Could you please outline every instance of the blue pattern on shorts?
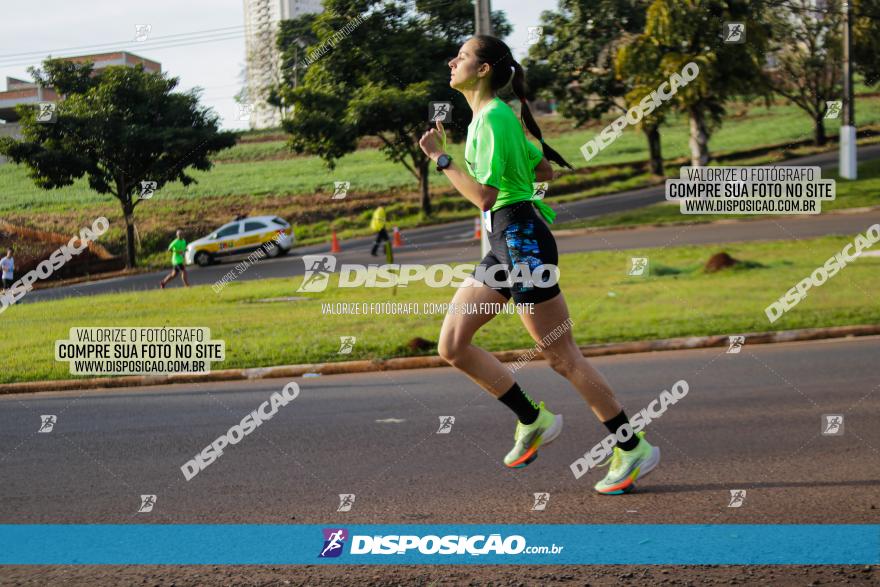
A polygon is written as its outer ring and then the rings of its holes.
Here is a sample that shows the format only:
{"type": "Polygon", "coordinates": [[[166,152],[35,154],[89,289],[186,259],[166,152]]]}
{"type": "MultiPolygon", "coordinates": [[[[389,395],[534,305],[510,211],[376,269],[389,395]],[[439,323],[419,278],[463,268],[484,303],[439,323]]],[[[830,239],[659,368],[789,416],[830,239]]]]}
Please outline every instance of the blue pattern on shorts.
{"type": "MultiPolygon", "coordinates": [[[[540,251],[537,240],[534,236],[535,232],[534,221],[528,219],[527,221],[511,223],[503,231],[507,246],[510,259],[512,265],[526,264],[532,273],[540,266],[544,264],[540,257],[540,251]]],[[[529,291],[535,287],[521,283],[515,283],[510,287],[516,291],[529,291]]]]}

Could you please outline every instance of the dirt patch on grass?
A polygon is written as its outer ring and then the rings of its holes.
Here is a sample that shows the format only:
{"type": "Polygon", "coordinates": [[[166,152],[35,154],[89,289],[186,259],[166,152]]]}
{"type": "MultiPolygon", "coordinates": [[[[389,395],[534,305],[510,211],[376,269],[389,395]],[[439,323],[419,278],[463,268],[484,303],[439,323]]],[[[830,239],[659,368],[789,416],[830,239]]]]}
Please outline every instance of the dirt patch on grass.
{"type": "Polygon", "coordinates": [[[725,252],[720,252],[712,255],[703,268],[705,273],[713,273],[727,269],[747,269],[764,268],[763,264],[753,261],[744,261],[734,258],[725,252]]]}
{"type": "MultiPolygon", "coordinates": [[[[47,259],[60,247],[68,244],[73,235],[78,234],[81,225],[65,234],[45,231],[0,221],[0,256],[5,255],[7,248],[12,248],[15,261],[15,278],[17,279],[36,268],[39,263],[47,259]]],[[[123,260],[111,254],[106,248],[95,242],[90,242],[87,249],[76,255],[52,273],[50,279],[74,278],[91,273],[121,269],[125,264],[123,260]]]]}

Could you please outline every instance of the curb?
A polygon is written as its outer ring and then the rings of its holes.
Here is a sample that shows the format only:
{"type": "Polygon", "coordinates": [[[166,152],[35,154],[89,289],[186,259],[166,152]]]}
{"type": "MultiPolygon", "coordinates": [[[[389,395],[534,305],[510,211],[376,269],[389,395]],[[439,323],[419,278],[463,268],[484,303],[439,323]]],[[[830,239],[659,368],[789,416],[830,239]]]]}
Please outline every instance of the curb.
{"type": "MultiPolygon", "coordinates": [[[[145,376],[131,376],[0,384],[0,395],[5,394],[133,387],[187,383],[302,377],[306,374],[325,375],[441,367],[449,366],[445,360],[438,356],[397,358],[384,360],[368,360],[220,370],[202,374],[184,374],[145,376]]],[[[627,342],[594,344],[580,347],[582,354],[587,357],[718,347],[728,346],[728,334],[627,342]]],[[[880,324],[791,330],[742,334],[749,344],[767,344],[876,335],[880,334],[880,324]]],[[[515,362],[535,349],[522,349],[496,352],[491,353],[502,362],[515,362]]],[[[534,358],[543,360],[543,356],[539,351],[534,358]]]]}
{"type": "Polygon", "coordinates": [[[126,269],[95,274],[46,282],[36,282],[32,285],[34,290],[41,290],[80,284],[97,282],[116,278],[141,275],[155,271],[162,271],[145,268],[137,268],[133,270],[126,269]]]}

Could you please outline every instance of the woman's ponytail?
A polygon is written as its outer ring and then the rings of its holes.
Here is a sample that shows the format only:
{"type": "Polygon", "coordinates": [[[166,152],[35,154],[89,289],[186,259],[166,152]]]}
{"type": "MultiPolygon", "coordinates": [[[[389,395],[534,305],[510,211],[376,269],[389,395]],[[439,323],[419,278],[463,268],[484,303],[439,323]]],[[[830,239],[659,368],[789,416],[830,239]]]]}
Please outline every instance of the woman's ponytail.
{"type": "Polygon", "coordinates": [[[526,96],[525,75],[522,66],[512,58],[514,72],[512,82],[512,88],[514,93],[521,102],[521,118],[526,127],[532,135],[540,141],[543,153],[547,159],[567,168],[572,169],[572,167],[559,153],[552,148],[543,140],[542,133],[531,112],[526,96]]]}

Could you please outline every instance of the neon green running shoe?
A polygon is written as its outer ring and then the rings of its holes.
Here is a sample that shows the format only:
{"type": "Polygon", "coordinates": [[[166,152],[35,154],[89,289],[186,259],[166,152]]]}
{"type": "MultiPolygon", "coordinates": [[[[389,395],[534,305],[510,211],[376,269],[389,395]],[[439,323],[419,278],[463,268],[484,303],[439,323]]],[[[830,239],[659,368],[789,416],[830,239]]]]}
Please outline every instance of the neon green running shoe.
{"type": "Polygon", "coordinates": [[[615,445],[612,457],[600,466],[604,466],[610,463],[610,467],[606,476],[593,487],[597,492],[608,495],[616,495],[630,492],[635,486],[635,482],[643,478],[659,464],[660,458],[660,449],[649,444],[644,438],[645,431],[637,433],[640,441],[636,448],[631,451],[624,451],[615,445]]]}
{"type": "Polygon", "coordinates": [[[505,465],[511,468],[521,468],[529,464],[537,458],[537,451],[539,447],[549,444],[561,433],[563,422],[562,416],[554,414],[546,409],[542,400],[539,405],[539,414],[536,420],[527,426],[518,421],[514,436],[515,444],[513,448],[504,458],[505,465]]]}

